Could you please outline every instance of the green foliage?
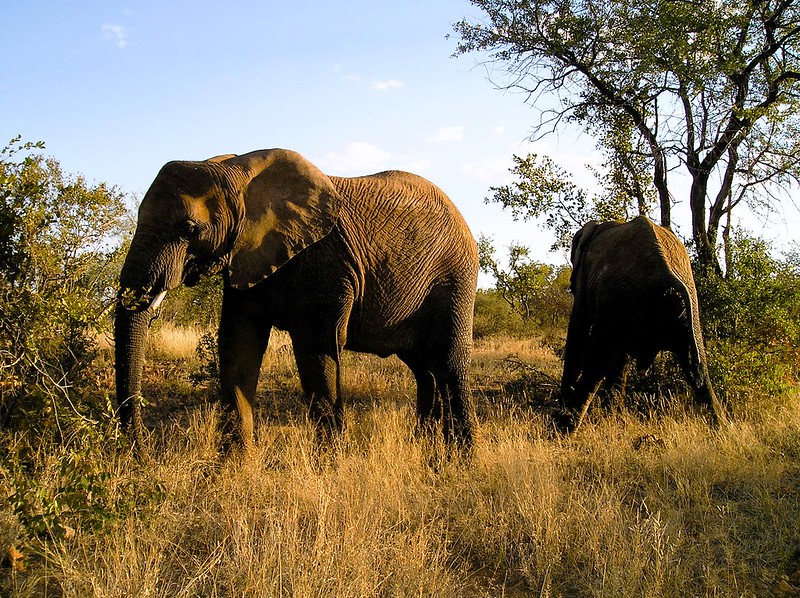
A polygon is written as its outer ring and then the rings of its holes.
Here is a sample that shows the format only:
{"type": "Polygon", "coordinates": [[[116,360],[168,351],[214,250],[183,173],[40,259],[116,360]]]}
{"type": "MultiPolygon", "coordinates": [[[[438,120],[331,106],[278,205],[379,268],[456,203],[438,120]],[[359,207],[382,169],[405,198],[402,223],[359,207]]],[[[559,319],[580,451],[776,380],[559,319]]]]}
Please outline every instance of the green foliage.
{"type": "Polygon", "coordinates": [[[189,378],[193,385],[198,386],[205,384],[209,385],[211,394],[219,394],[219,367],[218,336],[216,332],[206,332],[201,336],[196,349],[196,353],[199,363],[199,367],[189,374],[189,378]]]}
{"type": "MultiPolygon", "coordinates": [[[[568,173],[547,156],[540,158],[535,154],[530,154],[526,157],[512,156],[516,165],[509,170],[516,178],[510,185],[490,188],[494,196],[485,199],[486,203],[498,203],[505,209],[509,209],[514,220],[542,220],[542,224],[556,235],[556,241],[551,249],[569,248],[574,232],[590,220],[609,220],[626,219],[635,214],[645,213],[647,204],[640,202],[638,210],[633,204],[633,196],[625,192],[634,185],[618,167],[596,172],[596,177],[607,186],[606,195],[589,196],[586,191],[575,184],[568,173]]],[[[526,248],[516,247],[514,251],[527,253],[526,248]]]]}
{"type": "Polygon", "coordinates": [[[520,315],[512,310],[511,306],[505,301],[499,291],[478,289],[475,300],[475,306],[473,324],[473,338],[478,339],[499,334],[511,336],[521,336],[533,334],[532,323],[524,321],[520,315]]]}
{"type": "Polygon", "coordinates": [[[569,293],[569,279],[571,270],[567,267],[558,268],[532,260],[529,256],[529,250],[523,246],[513,245],[509,247],[509,260],[508,269],[503,269],[495,258],[495,250],[490,239],[482,234],[478,242],[480,269],[494,277],[496,284],[496,290],[513,312],[519,315],[524,323],[532,323],[540,327],[549,327],[566,326],[572,306],[572,299],[569,293]]]}
{"type": "Polygon", "coordinates": [[[113,301],[119,255],[119,239],[126,226],[123,194],[103,184],[91,185],[83,177],[64,175],[57,161],[31,152],[42,148],[41,144],[21,143],[18,137],[0,151],[0,426],[32,427],[40,432],[53,427],[63,434],[65,424],[87,422],[87,399],[100,396],[97,375],[89,368],[96,356],[96,337],[106,325],[106,311],[113,301]]]}
{"type": "Polygon", "coordinates": [[[587,128],[598,140],[598,146],[604,148],[603,152],[605,159],[598,169],[592,169],[600,190],[600,195],[595,198],[598,220],[628,219],[634,215],[648,215],[657,202],[658,196],[652,184],[652,163],[644,141],[636,132],[627,118],[612,110],[608,110],[603,119],[588,121],[587,128]]]}
{"type": "MultiPolygon", "coordinates": [[[[460,37],[456,53],[478,52],[492,63],[491,71],[508,77],[494,82],[499,88],[521,90],[539,114],[531,136],[538,139],[559,130],[564,124],[576,124],[592,136],[605,159],[599,178],[609,203],[636,201],[638,213],[645,213],[654,200],[658,200],[661,224],[670,225],[674,207],[692,222],[693,243],[700,263],[720,269],[715,251],[724,217],[744,202],[752,208],[769,210],[775,202],[790,196],[792,186],[800,179],[800,94],[800,32],[796,4],[779,0],[747,0],[742,2],[619,0],[470,0],[483,14],[475,19],[464,19],[453,26],[460,37]],[[670,190],[670,177],[679,169],[692,180],[688,201],[678,204],[670,190]]],[[[543,180],[537,185],[544,189],[549,181],[543,180]]]]}
{"type": "Polygon", "coordinates": [[[0,487],[6,496],[6,502],[20,528],[15,533],[28,539],[68,539],[78,533],[97,531],[134,514],[143,515],[142,507],[163,497],[163,488],[155,481],[145,483],[121,472],[114,454],[124,454],[119,450],[122,444],[113,410],[108,406],[101,425],[82,430],[82,435],[61,446],[44,443],[37,449],[28,441],[9,435],[0,438],[0,487]]]}
{"type": "Polygon", "coordinates": [[[221,276],[207,276],[201,278],[197,285],[191,287],[181,286],[171,291],[161,310],[161,319],[182,326],[192,326],[204,329],[215,329],[219,320],[221,309],[221,302],[223,282],[221,276]]]}
{"type": "Polygon", "coordinates": [[[701,273],[696,277],[712,378],[722,392],[739,408],[751,406],[760,410],[766,397],[782,397],[795,388],[800,377],[800,257],[796,253],[781,261],[771,256],[769,246],[762,240],[739,233],[731,239],[728,260],[728,269],[723,277],[710,273],[701,273]]]}
{"type": "Polygon", "coordinates": [[[517,178],[512,184],[490,188],[494,195],[486,199],[485,203],[499,203],[505,209],[509,209],[514,220],[544,218],[544,225],[555,233],[557,239],[554,249],[561,247],[569,247],[572,235],[585,222],[593,218],[595,213],[585,191],[576,186],[570,179],[569,175],[550,158],[545,156],[540,160],[536,154],[530,154],[524,158],[514,155],[515,166],[509,170],[517,178]]]}

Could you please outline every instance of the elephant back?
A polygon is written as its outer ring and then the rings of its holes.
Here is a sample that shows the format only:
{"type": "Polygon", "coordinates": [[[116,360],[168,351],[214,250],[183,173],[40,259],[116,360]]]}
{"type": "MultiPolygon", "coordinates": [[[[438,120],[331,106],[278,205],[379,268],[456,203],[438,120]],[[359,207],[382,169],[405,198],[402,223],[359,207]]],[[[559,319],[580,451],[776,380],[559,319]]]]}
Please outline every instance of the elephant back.
{"type": "Polygon", "coordinates": [[[407,172],[392,170],[361,177],[346,178],[340,177],[329,177],[344,199],[342,207],[342,226],[351,230],[370,231],[381,236],[383,244],[410,258],[421,251],[431,256],[436,254],[458,252],[477,269],[477,246],[469,228],[461,213],[447,195],[435,185],[423,177],[407,172]]]}
{"type": "Polygon", "coordinates": [[[572,270],[570,278],[570,291],[574,294],[578,293],[578,287],[582,278],[586,275],[586,271],[592,269],[591,262],[597,260],[602,261],[607,259],[606,253],[609,247],[608,243],[602,242],[595,246],[592,245],[596,238],[603,236],[606,231],[617,229],[623,224],[615,221],[607,222],[601,222],[593,220],[588,222],[574,235],[571,245],[571,256],[572,270]]]}
{"type": "Polygon", "coordinates": [[[671,272],[688,288],[694,288],[694,279],[689,256],[687,251],[684,245],[670,229],[651,223],[653,231],[663,258],[671,272]]]}

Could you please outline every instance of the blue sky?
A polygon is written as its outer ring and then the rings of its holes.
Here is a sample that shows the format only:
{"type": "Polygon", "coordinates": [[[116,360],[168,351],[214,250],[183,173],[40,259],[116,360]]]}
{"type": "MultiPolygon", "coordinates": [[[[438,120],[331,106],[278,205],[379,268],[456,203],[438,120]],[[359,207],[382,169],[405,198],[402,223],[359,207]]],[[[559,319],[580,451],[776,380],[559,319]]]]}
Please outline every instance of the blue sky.
{"type": "Polygon", "coordinates": [[[490,187],[509,182],[513,154],[546,153],[575,175],[575,182],[588,188],[594,182],[583,165],[596,159],[591,138],[568,132],[531,145],[526,139],[537,115],[520,94],[496,91],[477,55],[453,58],[457,40],[451,25],[463,17],[480,18],[480,12],[465,0],[359,0],[283,2],[149,1],[92,0],[77,2],[33,1],[5,3],[0,30],[0,76],[4,85],[0,100],[0,144],[21,133],[26,140],[46,142],[46,153],[59,160],[66,172],[81,173],[94,182],[106,181],[139,200],[162,165],[171,159],[203,159],[223,153],[243,153],[260,148],[283,147],[298,151],[331,175],[352,176],[394,168],[420,173],[442,187],[463,212],[476,237],[482,233],[493,236],[498,249],[516,240],[531,247],[538,260],[566,264],[564,253],[547,253],[553,237],[533,223],[516,223],[496,205],[483,205],[490,187]]]}

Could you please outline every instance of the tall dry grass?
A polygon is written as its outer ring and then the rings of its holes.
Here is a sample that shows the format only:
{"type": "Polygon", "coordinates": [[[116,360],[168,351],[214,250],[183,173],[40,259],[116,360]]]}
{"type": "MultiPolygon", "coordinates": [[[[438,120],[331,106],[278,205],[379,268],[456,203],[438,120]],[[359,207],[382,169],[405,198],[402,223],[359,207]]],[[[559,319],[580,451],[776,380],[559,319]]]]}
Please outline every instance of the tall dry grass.
{"type": "Polygon", "coordinates": [[[204,331],[198,328],[179,326],[168,322],[158,324],[148,337],[148,353],[151,359],[170,360],[191,360],[195,358],[198,343],[204,331]]]}
{"type": "MultiPolygon", "coordinates": [[[[413,400],[397,401],[397,394],[413,396],[413,387],[397,362],[350,356],[345,372],[350,390],[365,398],[348,415],[348,428],[335,448],[318,459],[305,424],[260,420],[255,454],[227,461],[217,454],[217,413],[208,407],[191,412],[188,425],[169,424],[152,433],[152,460],[140,464],[125,451],[102,452],[95,467],[109,471],[108,484],[129,489],[159,487],[133,513],[96,532],[80,530],[73,538],[31,545],[27,572],[15,574],[13,596],[43,595],[100,596],[763,596],[792,590],[800,564],[800,415],[794,408],[712,429],[698,414],[677,409],[648,418],[622,411],[592,414],[588,423],[570,438],[551,438],[546,417],[533,409],[498,408],[483,415],[472,463],[449,462],[431,469],[426,444],[413,436],[413,400]]],[[[491,347],[496,356],[485,366],[495,368],[504,351],[491,347]]],[[[284,363],[268,367],[290,368],[290,354],[284,363]]],[[[287,354],[275,349],[278,363],[287,354]]]]}

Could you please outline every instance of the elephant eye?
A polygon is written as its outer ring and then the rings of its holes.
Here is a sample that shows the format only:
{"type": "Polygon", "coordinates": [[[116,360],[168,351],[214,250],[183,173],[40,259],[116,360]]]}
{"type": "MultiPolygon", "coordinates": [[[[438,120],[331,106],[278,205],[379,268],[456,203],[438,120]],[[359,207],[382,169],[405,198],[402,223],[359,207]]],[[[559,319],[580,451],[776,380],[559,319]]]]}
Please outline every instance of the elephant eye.
{"type": "Polygon", "coordinates": [[[182,237],[187,240],[193,240],[199,235],[200,231],[200,227],[194,222],[189,220],[183,222],[178,225],[179,232],[182,237]]]}

